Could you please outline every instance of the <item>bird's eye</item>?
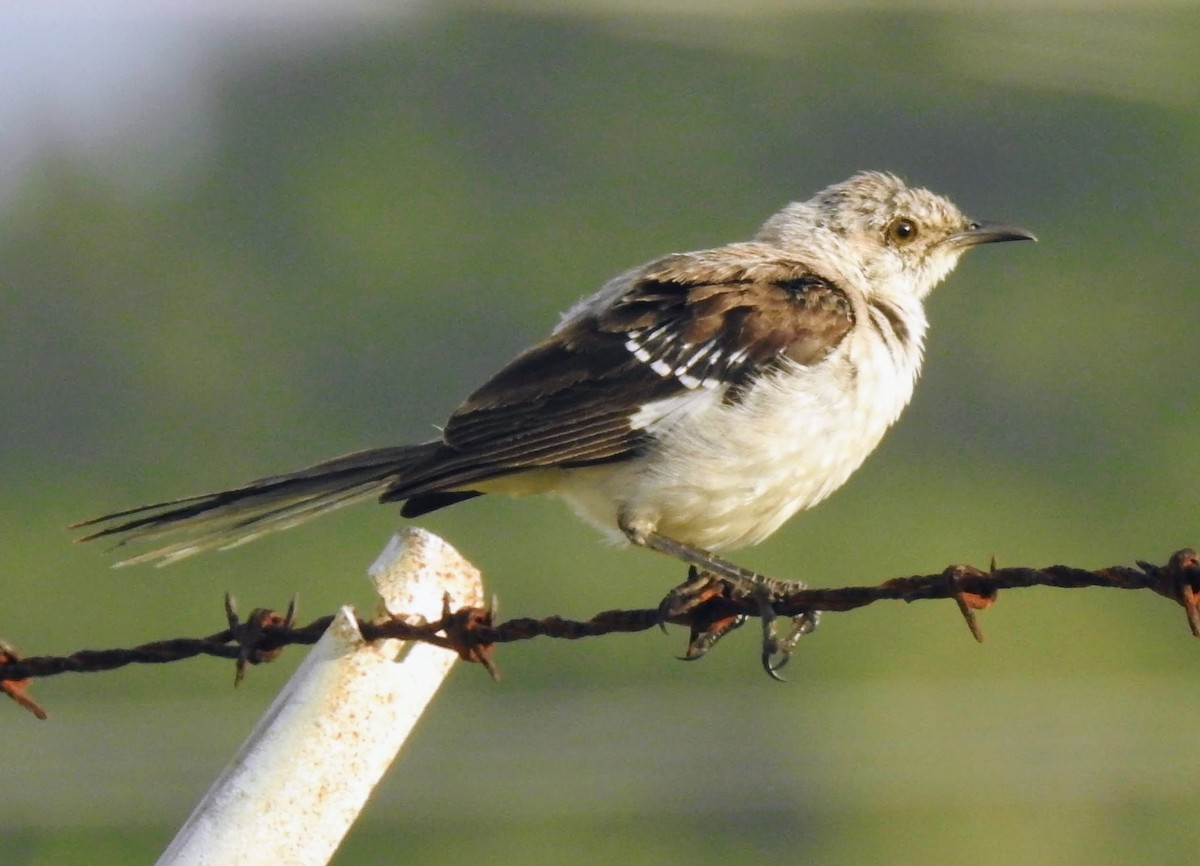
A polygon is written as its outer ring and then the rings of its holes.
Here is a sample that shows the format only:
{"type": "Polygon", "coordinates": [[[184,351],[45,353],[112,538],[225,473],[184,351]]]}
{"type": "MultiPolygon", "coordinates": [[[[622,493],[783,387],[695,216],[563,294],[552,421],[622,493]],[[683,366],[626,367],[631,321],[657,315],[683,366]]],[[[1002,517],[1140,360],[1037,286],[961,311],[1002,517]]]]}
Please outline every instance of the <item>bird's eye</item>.
{"type": "Polygon", "coordinates": [[[897,217],[888,226],[886,231],[887,237],[891,242],[902,245],[909,243],[915,239],[920,231],[918,225],[913,219],[906,217],[897,217]]]}

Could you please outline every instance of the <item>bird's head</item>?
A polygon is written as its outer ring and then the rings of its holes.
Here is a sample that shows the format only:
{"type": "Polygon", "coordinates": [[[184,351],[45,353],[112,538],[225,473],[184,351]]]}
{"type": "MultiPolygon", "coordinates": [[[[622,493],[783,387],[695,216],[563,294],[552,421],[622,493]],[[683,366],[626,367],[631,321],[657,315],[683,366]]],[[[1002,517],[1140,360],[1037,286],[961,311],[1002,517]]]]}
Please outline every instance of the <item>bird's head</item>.
{"type": "Polygon", "coordinates": [[[853,284],[865,292],[924,299],[953,268],[964,251],[979,244],[1036,239],[1031,232],[1014,225],[976,221],[965,216],[951,201],[926,189],[907,185],[893,174],[863,171],[822,191],[807,201],[790,204],[765,224],[758,238],[776,245],[853,284]]]}

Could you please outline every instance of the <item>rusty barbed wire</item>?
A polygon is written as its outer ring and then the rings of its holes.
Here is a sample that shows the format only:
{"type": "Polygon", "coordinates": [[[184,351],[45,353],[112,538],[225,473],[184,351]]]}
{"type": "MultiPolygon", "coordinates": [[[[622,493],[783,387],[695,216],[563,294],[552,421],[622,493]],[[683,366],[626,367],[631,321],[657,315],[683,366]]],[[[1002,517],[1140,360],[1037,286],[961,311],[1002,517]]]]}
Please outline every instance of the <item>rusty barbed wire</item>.
{"type": "MultiPolygon", "coordinates": [[[[1174,552],[1163,567],[1139,560],[1135,566],[1114,566],[1093,571],[1059,564],[1043,568],[991,566],[986,572],[968,565],[953,565],[936,574],[893,578],[876,585],[797,589],[795,584],[763,578],[769,610],[764,609],[764,598],[739,594],[723,582],[692,573],[685,603],[673,608],[669,603],[677,590],[659,608],[607,610],[581,621],[561,617],[517,618],[494,624],[491,610],[471,608],[444,612],[440,620],[424,625],[409,625],[400,617],[379,621],[358,620],[360,630],[367,641],[388,638],[431,643],[457,652],[463,659],[479,663],[496,677],[491,655],[495,645],[541,637],[570,640],[643,631],[670,623],[690,628],[687,660],[702,656],[719,638],[749,618],[758,616],[807,617],[819,611],[847,612],[879,601],[953,599],[976,640],[983,640],[976,613],[994,604],[1000,590],[1040,586],[1070,589],[1093,587],[1152,591],[1183,606],[1192,635],[1200,637],[1200,554],[1189,548],[1174,552]]],[[[65,656],[24,657],[0,639],[0,690],[42,719],[47,713],[28,695],[29,680],[66,673],[96,673],[136,664],[165,664],[204,655],[235,660],[235,685],[242,680],[247,666],[273,661],[287,645],[315,644],[334,618],[326,615],[303,626],[294,626],[294,601],[285,614],[256,607],[244,621],[239,618],[233,598],[225,594],[226,629],[204,637],[160,640],[125,649],[81,650],[65,656]]]]}

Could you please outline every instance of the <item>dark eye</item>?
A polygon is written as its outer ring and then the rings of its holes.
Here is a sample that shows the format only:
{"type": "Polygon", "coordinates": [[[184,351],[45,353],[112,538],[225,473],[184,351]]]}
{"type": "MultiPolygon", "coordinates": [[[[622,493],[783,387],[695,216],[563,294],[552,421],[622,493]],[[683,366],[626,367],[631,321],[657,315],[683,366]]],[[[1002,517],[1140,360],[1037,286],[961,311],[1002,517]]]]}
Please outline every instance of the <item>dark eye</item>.
{"type": "Polygon", "coordinates": [[[903,245],[913,241],[919,234],[919,226],[913,219],[906,217],[897,217],[888,226],[886,232],[888,239],[894,243],[903,245]]]}

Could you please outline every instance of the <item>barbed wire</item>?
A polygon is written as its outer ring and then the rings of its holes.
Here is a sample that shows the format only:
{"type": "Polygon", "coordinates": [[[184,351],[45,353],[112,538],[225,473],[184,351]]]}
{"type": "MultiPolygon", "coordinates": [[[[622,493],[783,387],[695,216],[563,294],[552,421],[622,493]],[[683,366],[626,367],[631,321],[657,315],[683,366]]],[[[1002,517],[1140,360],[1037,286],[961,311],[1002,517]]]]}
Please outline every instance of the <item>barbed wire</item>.
{"type": "MultiPolygon", "coordinates": [[[[787,659],[797,638],[811,631],[819,612],[845,612],[885,600],[914,601],[952,598],[976,641],[984,639],[975,613],[994,604],[1000,590],[1041,586],[1069,589],[1092,587],[1152,591],[1183,606],[1192,635],[1200,637],[1200,554],[1189,548],[1174,552],[1163,567],[1139,560],[1135,566],[1114,566],[1093,571],[1059,564],[1043,568],[991,566],[986,572],[968,565],[953,565],[936,574],[897,577],[876,585],[829,588],[797,588],[796,584],[761,577],[762,593],[747,593],[713,576],[692,571],[688,583],[673,591],[658,608],[608,610],[582,621],[560,617],[518,618],[495,624],[491,610],[481,608],[447,609],[439,620],[423,625],[410,625],[400,616],[381,621],[359,620],[358,627],[367,641],[389,638],[430,643],[457,652],[463,659],[483,665],[495,679],[497,672],[492,657],[495,645],[541,637],[570,640],[642,631],[672,623],[690,628],[685,661],[700,658],[723,636],[753,616],[764,619],[764,665],[773,676],[787,659]],[[793,619],[793,632],[780,640],[769,629],[775,616],[793,619]],[[783,661],[772,666],[768,653],[781,653],[783,661]]],[[[238,616],[233,598],[225,595],[226,629],[204,637],[162,639],[130,648],[82,650],[63,656],[24,657],[0,639],[0,690],[41,719],[48,715],[27,693],[30,680],[66,673],[97,673],[136,664],[165,664],[203,655],[235,660],[235,684],[240,683],[248,666],[273,661],[286,646],[315,644],[333,620],[332,614],[297,627],[294,601],[284,613],[256,607],[244,621],[238,616]]]]}

